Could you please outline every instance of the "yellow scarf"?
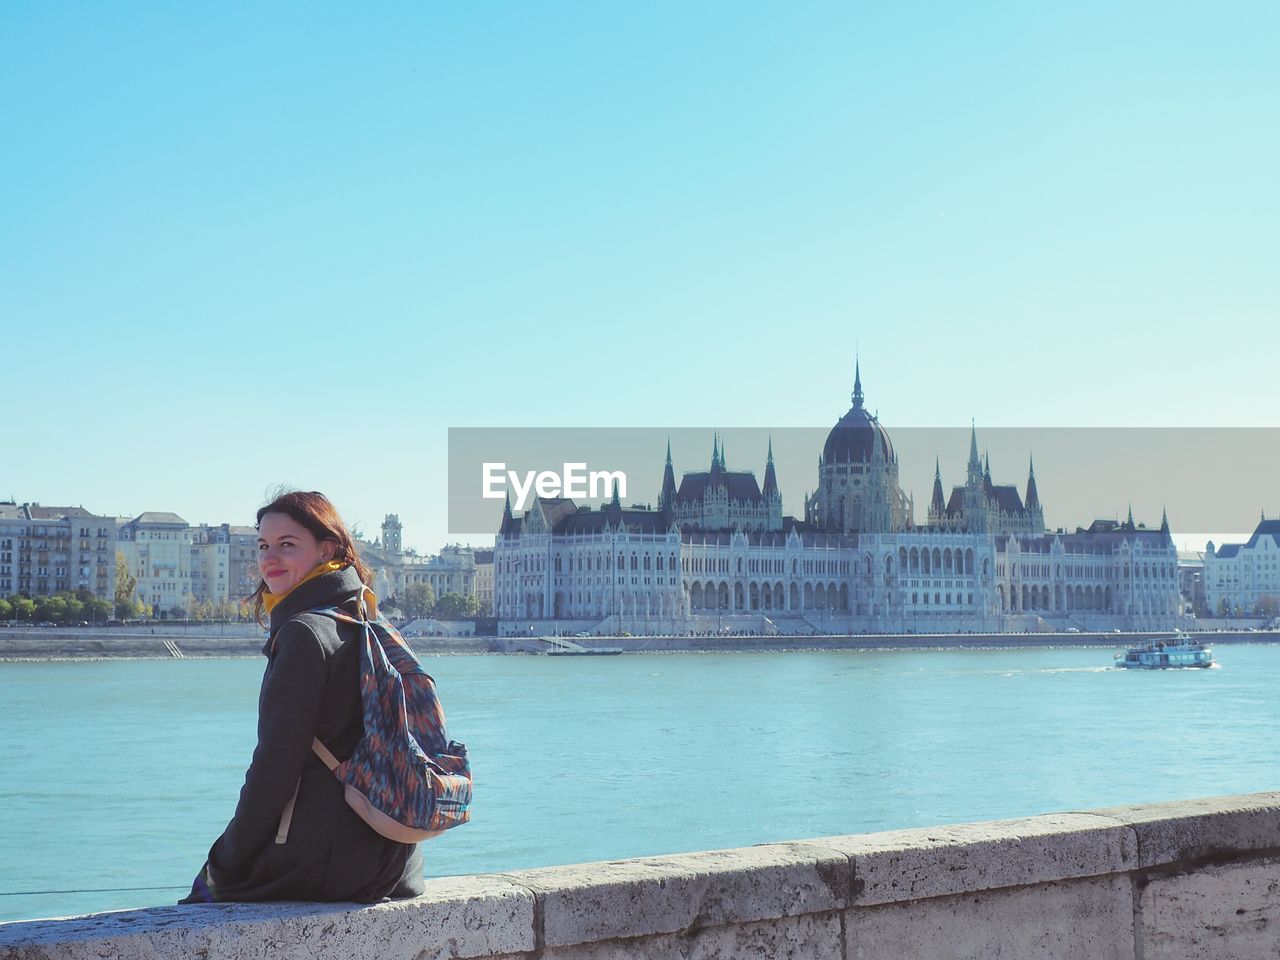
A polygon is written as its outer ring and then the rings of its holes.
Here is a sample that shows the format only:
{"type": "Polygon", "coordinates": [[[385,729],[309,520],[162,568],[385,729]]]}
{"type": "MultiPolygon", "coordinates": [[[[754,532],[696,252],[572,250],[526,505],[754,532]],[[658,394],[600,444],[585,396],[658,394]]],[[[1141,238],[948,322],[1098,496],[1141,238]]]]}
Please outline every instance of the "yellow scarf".
{"type": "Polygon", "coordinates": [[[275,606],[296,589],[304,583],[326,573],[342,570],[347,565],[335,560],[322,562],[315,567],[295,585],[283,593],[278,595],[265,591],[262,595],[263,604],[269,616],[275,606]]]}

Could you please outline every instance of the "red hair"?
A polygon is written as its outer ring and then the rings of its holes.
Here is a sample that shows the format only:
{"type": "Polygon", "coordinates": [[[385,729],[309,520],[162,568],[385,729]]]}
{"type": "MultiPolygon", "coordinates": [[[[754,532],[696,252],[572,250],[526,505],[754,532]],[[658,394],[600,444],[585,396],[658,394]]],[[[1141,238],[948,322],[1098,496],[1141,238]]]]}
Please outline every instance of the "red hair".
{"type": "MultiPolygon", "coordinates": [[[[265,515],[273,513],[286,515],[306,529],[320,542],[333,542],[336,546],[334,560],[346,565],[353,566],[362,583],[370,585],[373,578],[372,573],[362,560],[355,542],[331,501],[320,492],[285,491],[279,493],[267,504],[257,511],[255,524],[259,525],[265,515]]],[[[268,592],[267,584],[262,579],[249,598],[254,604],[255,617],[261,624],[264,607],[263,594],[268,592]]]]}

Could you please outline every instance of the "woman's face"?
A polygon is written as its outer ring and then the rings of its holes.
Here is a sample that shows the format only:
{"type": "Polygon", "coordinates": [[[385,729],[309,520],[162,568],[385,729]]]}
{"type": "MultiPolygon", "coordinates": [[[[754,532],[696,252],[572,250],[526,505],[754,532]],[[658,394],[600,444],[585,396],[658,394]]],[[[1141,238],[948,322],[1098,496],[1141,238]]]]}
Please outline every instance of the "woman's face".
{"type": "Polygon", "coordinates": [[[260,519],[258,534],[258,563],[260,572],[270,593],[277,595],[285,593],[297,584],[319,563],[333,559],[337,546],[333,541],[319,541],[303,526],[286,514],[278,513],[267,513],[260,519]]]}

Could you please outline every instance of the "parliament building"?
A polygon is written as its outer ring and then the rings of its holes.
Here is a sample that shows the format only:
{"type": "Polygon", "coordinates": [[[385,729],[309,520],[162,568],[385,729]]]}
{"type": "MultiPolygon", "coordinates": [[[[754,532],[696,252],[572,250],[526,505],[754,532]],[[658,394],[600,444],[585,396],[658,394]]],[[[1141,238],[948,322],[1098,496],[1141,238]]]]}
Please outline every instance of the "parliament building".
{"type": "Polygon", "coordinates": [[[763,485],[752,471],[729,470],[719,438],[713,438],[709,469],[684,473],[677,484],[669,443],[656,508],[623,507],[616,493],[610,503],[594,510],[563,498],[538,498],[518,517],[506,506],[494,549],[494,603],[500,633],[677,634],[730,632],[797,635],[858,632],[938,633],[1067,629],[1169,629],[1181,614],[1176,550],[1165,517],[1157,530],[1136,523],[1100,520],[1073,533],[1047,532],[1031,460],[1024,492],[992,481],[989,460],[979,457],[976,429],[972,430],[965,482],[945,494],[938,466],[926,519],[917,525],[912,501],[900,488],[898,458],[887,430],[867,408],[857,365],[850,408],[829,432],[819,458],[817,489],[805,498],[803,519],[783,515],[771,444],[764,454],[763,485]]]}

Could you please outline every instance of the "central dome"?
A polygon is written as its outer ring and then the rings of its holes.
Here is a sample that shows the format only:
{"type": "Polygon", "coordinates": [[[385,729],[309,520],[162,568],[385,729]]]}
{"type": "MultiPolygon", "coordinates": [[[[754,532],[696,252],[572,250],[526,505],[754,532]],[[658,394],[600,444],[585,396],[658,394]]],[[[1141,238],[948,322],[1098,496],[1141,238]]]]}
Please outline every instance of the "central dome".
{"type": "Polygon", "coordinates": [[[860,379],[860,370],[856,364],[854,390],[851,398],[853,406],[830,431],[823,448],[823,462],[827,464],[841,462],[867,462],[872,459],[874,448],[878,442],[885,462],[892,462],[894,454],[888,434],[877,418],[866,411],[860,379]]]}
{"type": "Polygon", "coordinates": [[[828,464],[840,462],[866,462],[872,460],[874,444],[879,443],[885,463],[892,462],[894,455],[889,435],[877,418],[870,414],[856,401],[854,407],[842,417],[829,433],[823,448],[823,461],[828,464]]]}

